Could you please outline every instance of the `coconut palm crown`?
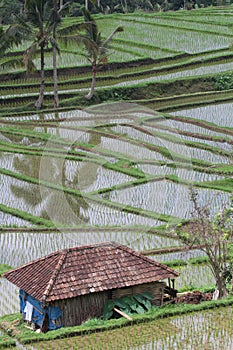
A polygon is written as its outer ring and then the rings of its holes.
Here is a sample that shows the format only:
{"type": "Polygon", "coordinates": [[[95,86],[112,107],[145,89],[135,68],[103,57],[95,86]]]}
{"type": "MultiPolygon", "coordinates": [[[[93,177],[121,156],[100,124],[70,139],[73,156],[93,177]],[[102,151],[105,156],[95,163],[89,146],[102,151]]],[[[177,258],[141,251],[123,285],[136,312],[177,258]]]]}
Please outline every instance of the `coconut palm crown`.
{"type": "Polygon", "coordinates": [[[92,67],[92,80],[90,92],[86,96],[87,99],[91,99],[93,96],[96,83],[96,76],[97,70],[100,64],[107,64],[107,58],[110,53],[108,47],[113,37],[117,32],[121,32],[124,30],[122,26],[118,26],[106,39],[103,39],[99,30],[96,22],[89,12],[86,8],[82,8],[84,19],[83,25],[79,23],[76,27],[76,25],[66,28],[66,30],[69,34],[63,36],[64,42],[75,42],[78,44],[83,44],[85,48],[85,52],[84,55],[89,62],[91,63],[92,67]],[[72,34],[72,33],[76,30],[76,33],[72,34]],[[84,30],[84,33],[81,32],[84,30]]]}

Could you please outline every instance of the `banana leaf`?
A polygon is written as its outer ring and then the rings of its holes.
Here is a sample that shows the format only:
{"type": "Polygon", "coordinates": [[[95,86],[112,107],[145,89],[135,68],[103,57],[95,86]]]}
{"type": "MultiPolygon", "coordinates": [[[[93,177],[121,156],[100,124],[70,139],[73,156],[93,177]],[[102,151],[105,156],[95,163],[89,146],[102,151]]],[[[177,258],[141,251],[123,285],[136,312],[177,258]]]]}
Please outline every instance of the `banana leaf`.
{"type": "Polygon", "coordinates": [[[104,312],[108,313],[108,312],[112,311],[115,306],[115,302],[112,300],[107,300],[104,306],[104,312]]]}
{"type": "Polygon", "coordinates": [[[140,314],[145,313],[145,309],[141,306],[139,304],[136,310],[137,313],[140,314]]]}
{"type": "Polygon", "coordinates": [[[113,311],[108,311],[110,312],[103,312],[103,315],[102,316],[104,320],[107,320],[111,318],[113,314],[113,311]]]}
{"type": "Polygon", "coordinates": [[[118,298],[120,299],[116,299],[114,300],[116,307],[117,305],[120,309],[127,308],[128,304],[125,302],[124,298],[118,298]]]}
{"type": "Polygon", "coordinates": [[[142,296],[143,295],[137,294],[135,295],[134,296],[135,300],[137,300],[137,302],[138,302],[140,306],[142,306],[147,310],[149,310],[152,306],[149,300],[142,296]]]}

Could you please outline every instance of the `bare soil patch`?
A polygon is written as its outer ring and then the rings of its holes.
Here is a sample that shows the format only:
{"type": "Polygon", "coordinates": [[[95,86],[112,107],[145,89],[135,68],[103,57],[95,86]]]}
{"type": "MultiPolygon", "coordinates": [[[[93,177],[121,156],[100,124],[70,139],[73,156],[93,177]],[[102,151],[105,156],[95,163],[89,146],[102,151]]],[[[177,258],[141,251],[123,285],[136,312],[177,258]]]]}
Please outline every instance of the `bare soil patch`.
{"type": "Polygon", "coordinates": [[[182,295],[177,297],[175,301],[175,303],[195,304],[198,304],[204,301],[208,301],[212,300],[213,296],[213,293],[209,292],[210,293],[203,293],[199,291],[192,291],[194,292],[189,292],[185,293],[182,295]]]}

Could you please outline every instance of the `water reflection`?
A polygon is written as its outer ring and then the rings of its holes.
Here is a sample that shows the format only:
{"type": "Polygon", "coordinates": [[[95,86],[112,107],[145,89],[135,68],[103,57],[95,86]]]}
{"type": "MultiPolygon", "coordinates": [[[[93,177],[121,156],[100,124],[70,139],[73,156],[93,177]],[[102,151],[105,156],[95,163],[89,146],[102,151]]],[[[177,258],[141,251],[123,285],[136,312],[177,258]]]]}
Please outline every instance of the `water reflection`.
{"type": "MultiPolygon", "coordinates": [[[[88,187],[96,181],[99,164],[94,162],[78,163],[72,162],[61,157],[54,157],[48,156],[44,152],[45,156],[15,155],[13,162],[13,167],[19,173],[37,179],[41,182],[46,181],[63,187],[67,187],[77,190],[83,190],[88,187]]],[[[10,188],[15,198],[22,200],[29,206],[31,210],[39,205],[41,209],[40,216],[58,224],[67,224],[69,225],[89,222],[89,217],[84,214],[88,207],[88,202],[81,196],[70,195],[65,192],[52,189],[48,187],[24,183],[19,184],[11,184],[10,188]]],[[[97,134],[83,133],[78,133],[75,131],[65,130],[64,125],[58,125],[55,136],[65,140],[70,143],[70,150],[77,141],[81,142],[84,141],[92,145],[98,145],[101,141],[101,136],[97,134]]],[[[45,150],[50,148],[51,146],[55,147],[55,153],[64,152],[68,154],[69,150],[66,150],[62,144],[40,142],[39,145],[34,143],[30,138],[20,140],[26,144],[30,147],[43,146],[45,150]]],[[[48,127],[44,126],[39,130],[48,133],[48,127]]],[[[41,121],[45,117],[40,114],[41,121]]]]}

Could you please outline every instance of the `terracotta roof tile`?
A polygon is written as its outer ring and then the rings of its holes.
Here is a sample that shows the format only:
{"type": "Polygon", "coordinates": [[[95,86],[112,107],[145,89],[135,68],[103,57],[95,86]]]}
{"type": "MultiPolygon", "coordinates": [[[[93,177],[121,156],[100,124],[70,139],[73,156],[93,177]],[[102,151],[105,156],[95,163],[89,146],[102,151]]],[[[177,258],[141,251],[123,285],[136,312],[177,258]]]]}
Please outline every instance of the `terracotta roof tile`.
{"type": "Polygon", "coordinates": [[[176,271],[142,255],[125,246],[112,242],[88,246],[81,246],[55,252],[49,255],[31,262],[18,268],[4,274],[4,277],[32,296],[39,300],[53,301],[75,297],[82,295],[105,290],[125,287],[162,280],[169,277],[174,278],[179,275],[176,271]]]}

